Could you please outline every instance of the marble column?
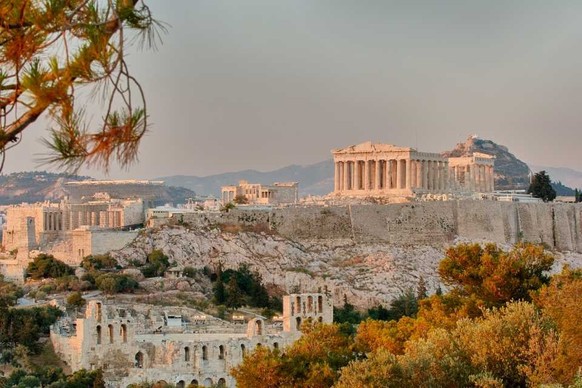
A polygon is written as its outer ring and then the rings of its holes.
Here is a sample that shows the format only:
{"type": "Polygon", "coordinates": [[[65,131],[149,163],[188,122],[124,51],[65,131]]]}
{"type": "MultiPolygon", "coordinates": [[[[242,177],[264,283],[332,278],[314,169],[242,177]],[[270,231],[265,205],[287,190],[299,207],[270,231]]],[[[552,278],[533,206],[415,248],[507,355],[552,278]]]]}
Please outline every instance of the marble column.
{"type": "Polygon", "coordinates": [[[334,165],[334,191],[337,192],[341,189],[339,187],[340,174],[340,170],[339,163],[341,162],[335,162],[334,165]]]}
{"type": "Polygon", "coordinates": [[[445,185],[443,188],[443,189],[445,192],[449,191],[451,184],[451,179],[449,176],[449,163],[447,162],[443,162],[444,166],[444,170],[443,170],[445,175],[444,177],[445,181],[445,185]]]}
{"type": "Polygon", "coordinates": [[[422,188],[422,163],[420,160],[416,160],[415,162],[416,166],[416,188],[418,189],[422,188]]]}
{"type": "Polygon", "coordinates": [[[346,161],[344,161],[342,170],[343,180],[342,191],[344,191],[348,190],[349,184],[349,175],[348,162],[346,161]]]}
{"type": "Polygon", "coordinates": [[[369,161],[367,160],[365,161],[364,162],[364,173],[363,186],[364,190],[369,191],[370,187],[369,182],[369,161]]]}
{"type": "Polygon", "coordinates": [[[427,183],[426,188],[428,191],[432,191],[433,189],[433,173],[434,175],[433,169],[433,165],[432,161],[428,160],[427,163],[427,183]]]}
{"type": "Polygon", "coordinates": [[[376,168],[374,171],[374,190],[380,190],[380,171],[381,173],[380,165],[380,161],[378,160],[376,160],[376,168]]]}
{"type": "Polygon", "coordinates": [[[400,159],[396,159],[396,188],[398,189],[402,189],[402,160],[400,159]]]}
{"type": "Polygon", "coordinates": [[[437,187],[437,191],[440,192],[442,191],[442,163],[441,161],[437,161],[436,163],[437,169],[437,181],[436,185],[437,187]]]}
{"type": "Polygon", "coordinates": [[[411,159],[409,160],[410,166],[410,188],[413,189],[416,187],[416,165],[415,160],[411,159]]]}
{"type": "Polygon", "coordinates": [[[489,173],[490,175],[490,191],[493,192],[495,191],[495,189],[494,182],[495,184],[494,177],[495,179],[494,172],[494,167],[492,166],[489,167],[490,171],[489,173]]]}
{"type": "Polygon", "coordinates": [[[405,187],[406,189],[410,189],[412,187],[411,185],[412,173],[411,166],[412,160],[410,159],[406,159],[405,162],[405,170],[406,168],[405,177],[406,181],[405,182],[405,187]]]}
{"type": "Polygon", "coordinates": [[[445,170],[444,166],[444,162],[440,161],[439,163],[438,161],[439,167],[439,191],[442,192],[444,191],[444,175],[445,170]]]}
{"type": "Polygon", "coordinates": [[[355,183],[354,188],[355,190],[359,190],[361,189],[360,180],[360,161],[356,160],[354,163],[354,179],[355,183]]]}
{"type": "Polygon", "coordinates": [[[384,179],[384,190],[389,190],[391,189],[390,180],[391,167],[390,160],[385,160],[384,179]]]}

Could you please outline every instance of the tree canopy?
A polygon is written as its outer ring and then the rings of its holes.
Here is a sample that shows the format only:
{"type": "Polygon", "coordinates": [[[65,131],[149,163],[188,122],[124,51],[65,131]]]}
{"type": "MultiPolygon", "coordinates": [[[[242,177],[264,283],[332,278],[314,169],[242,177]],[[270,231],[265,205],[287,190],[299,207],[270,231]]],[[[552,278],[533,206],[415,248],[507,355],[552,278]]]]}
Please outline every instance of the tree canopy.
{"type": "MultiPolygon", "coordinates": [[[[246,356],[233,372],[239,386],[248,387],[266,384],[271,387],[417,387],[478,387],[482,388],[521,387],[582,387],[582,375],[579,369],[582,364],[582,333],[580,329],[582,294],[582,271],[566,269],[550,278],[546,273],[554,259],[540,246],[520,243],[507,252],[494,245],[460,244],[449,249],[439,268],[442,280],[448,285],[448,292],[419,299],[416,317],[406,316],[388,321],[368,319],[358,324],[356,335],[349,335],[340,325],[303,325],[304,335],[300,340],[280,350],[261,347],[246,356]]],[[[407,292],[407,299],[416,299],[413,292],[407,292]]]]}
{"type": "Polygon", "coordinates": [[[550,178],[545,171],[540,171],[534,175],[531,182],[527,192],[537,198],[541,199],[545,202],[553,201],[556,197],[556,192],[552,186],[550,178]]]}
{"type": "Polygon", "coordinates": [[[19,143],[25,130],[46,112],[52,119],[48,135],[43,140],[49,151],[43,161],[73,170],[86,163],[107,169],[114,160],[125,166],[136,160],[138,145],[148,126],[146,105],[143,90],[135,78],[131,75],[125,58],[127,46],[138,38],[144,43],[153,45],[164,26],[153,18],[144,0],[3,0],[0,5],[0,171],[7,151],[19,143]],[[92,129],[84,109],[85,102],[80,91],[86,86],[94,86],[93,93],[103,97],[102,108],[102,122],[92,129]]]}

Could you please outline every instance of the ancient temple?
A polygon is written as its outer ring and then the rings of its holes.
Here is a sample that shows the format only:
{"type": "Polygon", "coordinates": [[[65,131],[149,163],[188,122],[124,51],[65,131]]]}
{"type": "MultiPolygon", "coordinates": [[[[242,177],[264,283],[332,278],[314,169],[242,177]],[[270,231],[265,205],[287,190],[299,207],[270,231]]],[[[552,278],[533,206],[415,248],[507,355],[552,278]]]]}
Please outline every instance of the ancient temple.
{"type": "Polygon", "coordinates": [[[334,179],[334,194],[342,196],[408,196],[427,193],[440,194],[460,191],[489,192],[493,191],[493,167],[494,157],[486,154],[476,154],[470,157],[456,158],[446,158],[437,153],[422,152],[410,147],[401,147],[389,144],[380,144],[369,142],[333,150],[335,172],[334,179]]]}

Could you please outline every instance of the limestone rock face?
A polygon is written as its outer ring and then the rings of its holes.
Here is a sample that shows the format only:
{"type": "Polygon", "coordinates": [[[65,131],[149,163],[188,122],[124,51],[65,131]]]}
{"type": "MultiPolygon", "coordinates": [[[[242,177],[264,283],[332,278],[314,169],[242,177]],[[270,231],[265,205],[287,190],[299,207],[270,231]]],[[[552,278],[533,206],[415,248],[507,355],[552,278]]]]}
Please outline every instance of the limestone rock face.
{"type": "MultiPolygon", "coordinates": [[[[221,261],[225,269],[235,268],[244,263],[260,273],[266,285],[275,285],[287,292],[313,292],[327,288],[333,294],[335,304],[341,304],[345,294],[351,303],[363,307],[387,303],[410,287],[415,288],[421,275],[434,292],[439,283],[436,269],[442,256],[442,247],[423,246],[417,247],[399,247],[388,244],[356,244],[346,239],[329,239],[311,242],[295,242],[276,235],[247,232],[228,233],[217,230],[190,230],[178,227],[147,231],[125,248],[111,253],[121,265],[126,265],[131,260],[145,261],[146,255],[154,249],[160,249],[176,264],[201,269],[205,267],[215,268],[221,261]]],[[[149,279],[143,287],[150,290],[189,289],[182,279],[149,279]]],[[[209,288],[205,293],[210,294],[209,288]]]]}
{"type": "MultiPolygon", "coordinates": [[[[351,303],[363,307],[379,303],[386,304],[409,288],[416,288],[421,275],[433,292],[439,284],[437,268],[447,246],[460,242],[494,242],[507,249],[518,240],[546,244],[557,256],[557,271],[564,262],[579,268],[582,263],[582,204],[515,203],[511,202],[466,200],[441,202],[419,202],[406,204],[293,207],[268,210],[233,210],[227,213],[193,213],[185,216],[182,225],[172,224],[144,231],[128,246],[111,254],[122,266],[135,261],[144,263],[148,253],[155,249],[162,250],[176,266],[216,269],[220,261],[225,269],[239,267],[243,262],[262,275],[263,281],[268,287],[274,286],[288,293],[330,291],[337,306],[341,305],[345,294],[351,303]]],[[[176,290],[181,279],[155,278],[143,282],[141,286],[152,292],[176,290]]],[[[193,292],[211,295],[211,286],[209,278],[199,270],[196,279],[188,280],[193,292]]]]}
{"type": "Polygon", "coordinates": [[[503,190],[512,189],[527,189],[529,182],[529,167],[510,152],[507,147],[497,144],[490,140],[482,139],[476,136],[471,136],[463,143],[458,143],[453,150],[442,152],[442,157],[457,157],[468,156],[475,152],[485,153],[496,157],[494,166],[495,172],[495,189],[503,190]]]}

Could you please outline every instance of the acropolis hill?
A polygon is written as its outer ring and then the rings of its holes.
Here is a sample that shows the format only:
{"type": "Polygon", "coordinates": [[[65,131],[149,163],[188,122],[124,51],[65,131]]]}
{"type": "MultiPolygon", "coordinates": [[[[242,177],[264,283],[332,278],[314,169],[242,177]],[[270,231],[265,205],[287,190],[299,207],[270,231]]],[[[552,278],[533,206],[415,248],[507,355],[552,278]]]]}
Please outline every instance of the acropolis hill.
{"type": "MultiPolygon", "coordinates": [[[[112,253],[120,262],[126,263],[133,259],[145,260],[145,255],[153,249],[161,249],[178,264],[197,267],[214,266],[221,262],[230,268],[235,268],[241,263],[247,263],[259,271],[267,282],[275,284],[286,290],[298,289],[307,292],[325,286],[333,293],[335,304],[341,304],[345,294],[352,303],[362,306],[388,302],[418,282],[420,275],[427,281],[433,291],[439,283],[436,269],[446,247],[458,241],[495,242],[505,246],[520,241],[542,242],[557,253],[557,267],[567,262],[577,266],[582,265],[582,204],[530,204],[503,202],[464,200],[466,201],[424,202],[384,205],[368,204],[362,205],[294,207],[266,210],[234,209],[227,213],[201,214],[185,214],[170,221],[170,225],[151,229],[125,248],[112,253]]],[[[164,289],[170,290],[172,285],[165,282],[164,289]]]]}

